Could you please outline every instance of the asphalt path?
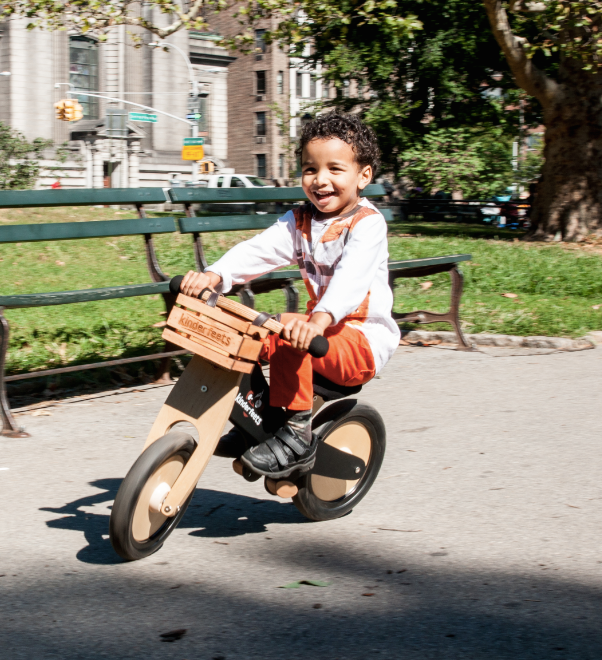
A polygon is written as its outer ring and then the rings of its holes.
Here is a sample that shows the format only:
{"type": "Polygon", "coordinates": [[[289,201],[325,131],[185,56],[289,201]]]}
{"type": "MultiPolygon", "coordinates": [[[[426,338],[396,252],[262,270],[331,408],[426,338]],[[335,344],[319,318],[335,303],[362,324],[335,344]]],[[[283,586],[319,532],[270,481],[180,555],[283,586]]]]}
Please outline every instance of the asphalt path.
{"type": "Polygon", "coordinates": [[[388,428],[387,453],[379,478],[365,500],[347,517],[317,524],[304,519],[290,502],[268,496],[260,482],[247,483],[233,472],[227,459],[214,458],[202,478],[185,518],[162,549],[146,560],[125,564],[113,553],[107,536],[110,507],[121,480],[135,459],[169,388],[123,393],[53,407],[49,416],[22,415],[21,420],[33,437],[21,440],[0,439],[0,480],[3,506],[0,512],[0,655],[3,660],[140,659],[148,660],[341,659],[599,660],[602,656],[601,417],[602,350],[536,355],[461,353],[441,348],[401,348],[388,366],[359,396],[379,408],[388,428]],[[299,579],[329,582],[327,587],[278,588],[299,579]],[[186,630],[177,640],[164,642],[161,633],[186,630]]]}

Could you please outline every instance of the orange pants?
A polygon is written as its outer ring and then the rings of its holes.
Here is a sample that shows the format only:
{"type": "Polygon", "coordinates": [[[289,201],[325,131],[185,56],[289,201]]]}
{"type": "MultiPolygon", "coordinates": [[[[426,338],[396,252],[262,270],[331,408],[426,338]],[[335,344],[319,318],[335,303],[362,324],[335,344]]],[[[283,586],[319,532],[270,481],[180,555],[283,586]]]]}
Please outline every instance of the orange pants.
{"type": "MultiPolygon", "coordinates": [[[[329,341],[330,346],[328,354],[322,358],[314,358],[307,353],[292,348],[290,344],[275,334],[269,336],[260,358],[270,361],[270,402],[272,406],[285,408],[291,410],[310,410],[313,405],[313,393],[312,372],[315,371],[338,385],[347,386],[354,386],[366,383],[374,376],[375,371],[374,360],[368,341],[363,333],[342,323],[325,329],[324,335],[329,341]]],[[[307,320],[307,316],[299,314],[282,314],[281,322],[286,324],[293,316],[307,320]]]]}

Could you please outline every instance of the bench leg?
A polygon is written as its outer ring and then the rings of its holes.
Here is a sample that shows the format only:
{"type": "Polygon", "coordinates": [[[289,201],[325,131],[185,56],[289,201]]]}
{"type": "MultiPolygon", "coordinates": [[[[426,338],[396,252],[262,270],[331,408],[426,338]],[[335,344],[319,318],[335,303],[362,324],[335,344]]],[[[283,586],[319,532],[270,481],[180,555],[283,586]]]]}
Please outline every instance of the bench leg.
{"type": "Polygon", "coordinates": [[[395,320],[407,322],[416,322],[420,324],[427,324],[439,322],[446,322],[451,324],[454,329],[458,343],[457,350],[466,351],[473,351],[473,347],[462,332],[459,316],[459,309],[463,288],[463,275],[460,269],[456,265],[449,271],[452,285],[451,292],[451,301],[450,310],[446,313],[441,314],[422,310],[404,314],[394,313],[392,315],[395,320]]]}
{"type": "Polygon", "coordinates": [[[299,305],[299,292],[294,285],[294,280],[290,280],[283,286],[283,290],[286,298],[286,309],[287,313],[297,313],[299,305]]]}
{"type": "MultiPolygon", "coordinates": [[[[171,361],[171,357],[164,357],[161,361],[158,369],[155,374],[155,378],[154,383],[159,384],[166,384],[172,382],[170,371],[171,361]]],[[[166,311],[166,318],[168,317],[175,303],[175,297],[170,293],[164,293],[163,295],[166,311]]],[[[166,341],[164,347],[164,352],[171,352],[179,349],[180,347],[166,341]]]]}
{"type": "Polygon", "coordinates": [[[31,436],[21,428],[18,425],[11,413],[5,387],[4,377],[5,361],[9,338],[9,326],[8,322],[0,309],[0,420],[2,424],[1,436],[13,438],[23,438],[31,436]]]}
{"type": "Polygon", "coordinates": [[[246,285],[237,291],[237,294],[242,304],[255,310],[255,295],[250,286],[246,285]]]}
{"type": "Polygon", "coordinates": [[[463,282],[464,280],[462,271],[456,266],[450,270],[450,276],[452,285],[451,296],[451,304],[449,313],[450,321],[455,331],[458,342],[458,350],[472,351],[473,347],[462,332],[459,314],[459,309],[463,288],[463,282]]]}

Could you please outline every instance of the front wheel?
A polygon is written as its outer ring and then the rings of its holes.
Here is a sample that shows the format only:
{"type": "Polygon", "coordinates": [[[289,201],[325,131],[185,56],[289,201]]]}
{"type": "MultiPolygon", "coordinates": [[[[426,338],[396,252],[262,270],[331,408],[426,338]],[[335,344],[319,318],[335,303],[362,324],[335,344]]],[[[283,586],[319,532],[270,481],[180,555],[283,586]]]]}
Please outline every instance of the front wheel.
{"type": "Polygon", "coordinates": [[[361,479],[353,481],[337,479],[311,474],[306,475],[297,482],[298,493],[293,499],[294,504],[303,515],[312,520],[319,521],[335,519],[343,516],[352,510],[367,493],[374,482],[379,471],[384,457],[386,442],[386,432],[384,423],[379,413],[371,406],[349,399],[336,402],[320,412],[314,420],[313,429],[321,438],[323,442],[361,458],[367,466],[361,479]]]}
{"type": "Polygon", "coordinates": [[[150,445],[140,456],[131,468],[122,483],[116,496],[111,515],[109,530],[111,544],[119,556],[128,561],[141,559],[150,555],[159,550],[167,538],[176,527],[183,516],[194,492],[184,502],[175,516],[169,518],[160,512],[161,505],[195,449],[196,443],[193,437],[186,433],[178,431],[172,431],[150,445]]]}

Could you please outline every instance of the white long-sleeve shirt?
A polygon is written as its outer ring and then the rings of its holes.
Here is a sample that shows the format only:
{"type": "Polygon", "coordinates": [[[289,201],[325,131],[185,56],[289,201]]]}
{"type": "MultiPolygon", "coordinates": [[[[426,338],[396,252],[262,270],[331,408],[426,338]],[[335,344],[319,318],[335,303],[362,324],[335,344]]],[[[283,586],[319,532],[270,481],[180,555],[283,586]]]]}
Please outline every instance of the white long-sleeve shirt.
{"type": "Polygon", "coordinates": [[[227,293],[234,284],[243,284],[259,276],[285,266],[299,263],[311,299],[307,305],[309,313],[326,312],[331,313],[335,324],[341,322],[362,332],[368,340],[374,357],[376,373],[380,371],[393,354],[399,344],[400,331],[391,314],[393,297],[388,278],[388,253],[386,220],[367,199],[362,199],[351,214],[325,220],[315,220],[315,208],[307,204],[288,212],[273,225],[260,234],[235,246],[207,270],[220,275],[223,281],[222,293],[227,293]]]}

